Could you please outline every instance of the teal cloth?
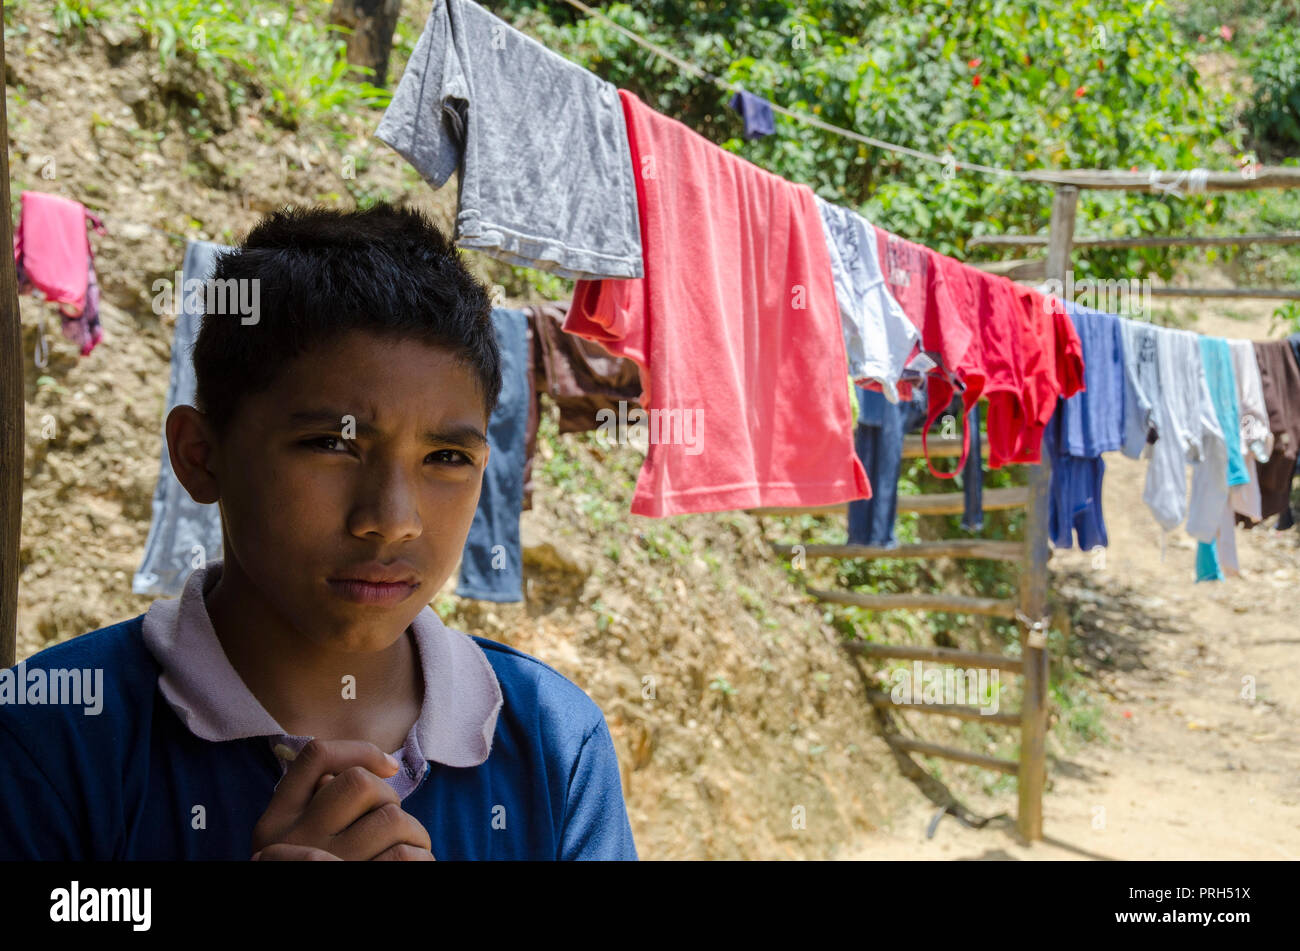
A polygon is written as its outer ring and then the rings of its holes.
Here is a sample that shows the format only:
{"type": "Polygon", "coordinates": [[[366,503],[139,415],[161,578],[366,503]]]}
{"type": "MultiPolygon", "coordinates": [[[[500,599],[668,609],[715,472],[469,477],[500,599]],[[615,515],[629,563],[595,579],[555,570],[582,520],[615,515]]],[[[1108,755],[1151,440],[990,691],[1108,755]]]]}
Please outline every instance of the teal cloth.
{"type": "MultiPolygon", "coordinates": [[[[1243,458],[1240,435],[1240,415],[1236,383],[1229,346],[1225,338],[1200,336],[1200,349],[1210,395],[1217,419],[1224,434],[1227,447],[1227,483],[1229,487],[1250,482],[1243,458]]],[[[1224,580],[1215,542],[1198,542],[1196,562],[1197,581],[1209,581],[1224,580]]]]}
{"type": "Polygon", "coordinates": [[[1224,434],[1228,452],[1227,475],[1227,485],[1232,486],[1245,484],[1250,481],[1244,462],[1240,433],[1240,414],[1236,383],[1229,346],[1225,338],[1202,336],[1200,342],[1202,360],[1215,413],[1224,434]]]}
{"type": "Polygon", "coordinates": [[[1224,581],[1225,577],[1218,557],[1216,541],[1198,542],[1196,560],[1196,581],[1224,581]]]}

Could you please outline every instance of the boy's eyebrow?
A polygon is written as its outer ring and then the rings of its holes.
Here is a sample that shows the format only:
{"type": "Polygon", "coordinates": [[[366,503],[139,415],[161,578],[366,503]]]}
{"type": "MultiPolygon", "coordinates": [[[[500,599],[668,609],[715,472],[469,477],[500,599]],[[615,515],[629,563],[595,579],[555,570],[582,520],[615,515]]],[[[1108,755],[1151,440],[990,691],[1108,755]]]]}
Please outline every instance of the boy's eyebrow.
{"type": "MultiPolygon", "coordinates": [[[[484,432],[476,426],[469,424],[454,424],[442,429],[427,431],[422,436],[424,442],[430,444],[449,444],[465,448],[480,448],[487,445],[488,441],[484,432]]],[[[299,411],[292,413],[289,418],[292,427],[301,427],[319,425],[332,429],[342,429],[344,413],[324,409],[299,411]]],[[[357,419],[355,423],[355,431],[359,436],[374,436],[378,431],[371,423],[357,419]]]]}

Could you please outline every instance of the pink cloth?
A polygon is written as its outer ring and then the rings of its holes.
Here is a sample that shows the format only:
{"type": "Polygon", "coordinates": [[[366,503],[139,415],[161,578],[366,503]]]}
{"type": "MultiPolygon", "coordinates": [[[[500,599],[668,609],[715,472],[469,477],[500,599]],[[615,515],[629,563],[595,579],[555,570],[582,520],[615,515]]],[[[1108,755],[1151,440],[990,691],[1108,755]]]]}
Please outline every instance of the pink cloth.
{"type": "Polygon", "coordinates": [[[88,355],[104,334],[98,318],[99,296],[86,222],[90,221],[98,233],[105,234],[102,221],[78,202],[52,194],[24,191],[21,195],[20,220],[14,236],[14,251],[20,291],[36,289],[48,300],[59,305],[64,336],[76,342],[83,356],[88,355]]]}
{"type": "Polygon", "coordinates": [[[646,277],[640,279],[579,282],[563,328],[635,361],[642,370],[642,406],[649,412],[650,446],[631,507],[633,514],[656,516],[757,507],[821,505],[871,497],[867,477],[854,452],[847,365],[829,255],[813,193],[722,150],[678,121],[660,115],[632,94],[621,90],[637,184],[646,277]],[[684,444],[678,428],[662,423],[673,415],[696,421],[695,445],[684,444]]]}
{"type": "Polygon", "coordinates": [[[71,317],[80,316],[86,308],[92,252],[85,226],[88,217],[99,233],[104,234],[102,222],[76,201],[51,194],[25,191],[21,195],[21,216],[14,240],[15,259],[20,261],[27,280],[49,300],[61,305],[61,312],[71,317]]]}

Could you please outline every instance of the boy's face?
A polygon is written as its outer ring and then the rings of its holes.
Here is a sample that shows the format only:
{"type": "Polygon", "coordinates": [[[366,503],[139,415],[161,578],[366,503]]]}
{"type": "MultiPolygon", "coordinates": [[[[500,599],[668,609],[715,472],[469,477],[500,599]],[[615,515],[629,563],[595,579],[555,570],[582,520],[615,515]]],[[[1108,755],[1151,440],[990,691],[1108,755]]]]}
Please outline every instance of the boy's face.
{"type": "Polygon", "coordinates": [[[309,640],[343,651],[381,650],[393,643],[448,578],[462,551],[475,510],[487,456],[485,405],[474,373],[441,348],[354,331],[295,359],[269,390],[245,398],[214,460],[226,537],[227,568],[233,560],[272,611],[309,640]],[[375,584],[383,577],[409,579],[398,584],[375,584]]]}

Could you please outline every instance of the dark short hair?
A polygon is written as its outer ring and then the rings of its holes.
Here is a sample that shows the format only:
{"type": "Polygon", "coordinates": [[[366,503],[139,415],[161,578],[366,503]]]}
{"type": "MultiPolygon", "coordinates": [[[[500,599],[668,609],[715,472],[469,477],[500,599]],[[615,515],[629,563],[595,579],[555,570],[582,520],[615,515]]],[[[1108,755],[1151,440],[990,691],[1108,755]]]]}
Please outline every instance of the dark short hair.
{"type": "Polygon", "coordinates": [[[491,306],[486,288],[469,272],[450,240],[419,211],[380,203],[364,210],[342,211],[325,208],[286,208],[268,215],[251,230],[242,244],[218,257],[213,280],[258,280],[258,321],[244,323],[239,314],[205,313],[192,353],[196,382],[196,405],[224,437],[244,397],[267,390],[294,357],[352,330],[408,339],[449,350],[476,375],[489,418],[501,390],[500,357],[491,318],[491,306]]]}

